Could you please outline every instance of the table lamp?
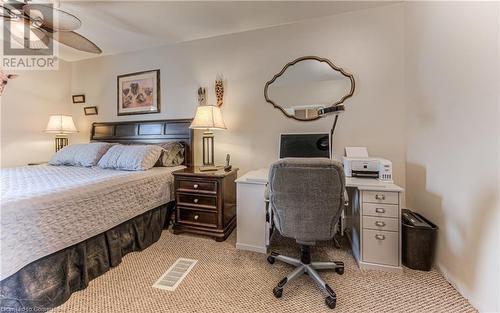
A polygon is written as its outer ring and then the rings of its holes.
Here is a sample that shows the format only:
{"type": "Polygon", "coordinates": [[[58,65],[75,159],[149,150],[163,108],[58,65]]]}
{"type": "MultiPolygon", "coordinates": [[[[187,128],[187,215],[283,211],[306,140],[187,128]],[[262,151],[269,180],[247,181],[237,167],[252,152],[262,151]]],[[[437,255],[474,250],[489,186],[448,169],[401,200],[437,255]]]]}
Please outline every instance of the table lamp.
{"type": "Polygon", "coordinates": [[[200,105],[197,109],[195,117],[190,126],[191,129],[204,129],[203,136],[203,166],[214,166],[214,136],[213,129],[227,129],[223,120],[221,111],[219,107],[210,105],[200,105]]]}
{"type": "Polygon", "coordinates": [[[47,126],[45,130],[46,133],[56,133],[55,142],[55,150],[56,152],[64,147],[68,145],[68,139],[67,134],[72,133],[76,133],[77,131],[76,127],[73,120],[72,116],[68,115],[62,115],[51,115],[48,122],[47,126]]]}

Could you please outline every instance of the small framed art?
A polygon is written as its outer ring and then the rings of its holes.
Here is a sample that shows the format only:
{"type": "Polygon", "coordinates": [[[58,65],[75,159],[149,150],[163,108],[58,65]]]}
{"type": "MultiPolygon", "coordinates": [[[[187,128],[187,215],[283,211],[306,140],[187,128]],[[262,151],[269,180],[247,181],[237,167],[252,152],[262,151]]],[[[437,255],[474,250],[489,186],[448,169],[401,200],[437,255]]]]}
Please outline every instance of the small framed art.
{"type": "Polygon", "coordinates": [[[84,114],[87,115],[98,115],[98,111],[96,106],[90,106],[88,107],[84,107],[84,114]]]}
{"type": "Polygon", "coordinates": [[[156,70],[153,70],[121,75],[117,77],[117,115],[147,114],[160,112],[160,69],[156,70]]]}
{"type": "Polygon", "coordinates": [[[85,95],[83,94],[79,95],[72,95],[72,99],[73,103],[85,103],[85,95]]]}

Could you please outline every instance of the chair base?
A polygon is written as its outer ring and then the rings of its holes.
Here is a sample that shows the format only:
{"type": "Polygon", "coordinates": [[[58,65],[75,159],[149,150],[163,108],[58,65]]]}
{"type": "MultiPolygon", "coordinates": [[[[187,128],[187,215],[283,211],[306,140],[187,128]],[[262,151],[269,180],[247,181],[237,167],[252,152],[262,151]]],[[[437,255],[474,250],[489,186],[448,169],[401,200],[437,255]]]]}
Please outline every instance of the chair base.
{"type": "Polygon", "coordinates": [[[284,287],[301,275],[304,274],[308,275],[320,288],[326,296],[325,302],[328,307],[332,309],[336,307],[336,295],[329,285],[322,280],[319,274],[316,270],[334,270],[337,274],[342,275],[344,272],[344,262],[310,262],[310,256],[308,247],[301,247],[301,259],[292,258],[272,252],[267,258],[267,260],[270,264],[274,264],[275,260],[278,260],[296,267],[294,271],[293,271],[280,281],[277,286],[273,289],[273,293],[277,299],[282,297],[284,287]]]}

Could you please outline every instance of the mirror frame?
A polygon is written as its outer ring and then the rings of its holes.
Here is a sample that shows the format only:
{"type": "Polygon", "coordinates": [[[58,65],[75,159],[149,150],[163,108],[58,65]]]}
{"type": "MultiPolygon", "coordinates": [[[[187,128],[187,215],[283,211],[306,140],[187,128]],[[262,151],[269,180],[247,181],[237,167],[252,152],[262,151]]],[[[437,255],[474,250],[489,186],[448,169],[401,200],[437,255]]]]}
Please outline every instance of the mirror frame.
{"type": "Polygon", "coordinates": [[[295,116],[289,114],[279,105],[269,98],[268,93],[268,89],[271,84],[278,78],[284,74],[288,67],[292,66],[301,61],[308,60],[314,60],[328,64],[332,69],[339,72],[346,77],[350,79],[351,83],[351,88],[349,93],[344,96],[339,100],[330,106],[336,106],[343,103],[346,99],[350,98],[353,94],[355,89],[355,83],[354,78],[352,74],[348,73],[342,68],[337,66],[332,62],[328,59],[315,56],[305,56],[296,59],[286,64],[281,71],[277,74],[269,81],[265,84],[264,93],[265,101],[273,105],[273,107],[278,109],[285,114],[288,118],[292,118],[296,120],[303,121],[313,121],[318,119],[323,116],[318,116],[314,118],[308,119],[298,118],[295,116]]]}

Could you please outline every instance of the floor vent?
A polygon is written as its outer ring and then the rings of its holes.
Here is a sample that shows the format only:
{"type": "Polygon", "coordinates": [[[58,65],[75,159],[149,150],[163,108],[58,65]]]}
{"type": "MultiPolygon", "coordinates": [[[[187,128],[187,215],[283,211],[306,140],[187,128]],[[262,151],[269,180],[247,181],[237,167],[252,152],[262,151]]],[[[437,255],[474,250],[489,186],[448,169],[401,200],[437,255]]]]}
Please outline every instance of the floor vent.
{"type": "Polygon", "coordinates": [[[181,282],[193,268],[197,262],[197,260],[181,258],[179,258],[156,282],[153,286],[155,288],[171,291],[174,291],[181,282]]]}

